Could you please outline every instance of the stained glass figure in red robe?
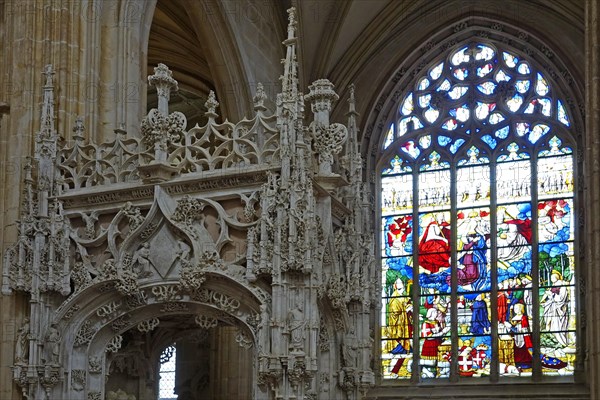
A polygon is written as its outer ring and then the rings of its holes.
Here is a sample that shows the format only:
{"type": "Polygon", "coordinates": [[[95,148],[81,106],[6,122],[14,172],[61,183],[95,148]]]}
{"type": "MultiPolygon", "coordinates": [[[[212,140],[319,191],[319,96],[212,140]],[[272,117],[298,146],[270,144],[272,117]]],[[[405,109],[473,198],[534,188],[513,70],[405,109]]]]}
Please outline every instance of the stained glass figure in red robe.
{"type": "Polygon", "coordinates": [[[419,261],[420,266],[430,273],[436,273],[450,266],[450,241],[451,229],[450,224],[446,221],[443,213],[438,213],[427,226],[419,244],[419,250],[420,254],[419,261]]]}

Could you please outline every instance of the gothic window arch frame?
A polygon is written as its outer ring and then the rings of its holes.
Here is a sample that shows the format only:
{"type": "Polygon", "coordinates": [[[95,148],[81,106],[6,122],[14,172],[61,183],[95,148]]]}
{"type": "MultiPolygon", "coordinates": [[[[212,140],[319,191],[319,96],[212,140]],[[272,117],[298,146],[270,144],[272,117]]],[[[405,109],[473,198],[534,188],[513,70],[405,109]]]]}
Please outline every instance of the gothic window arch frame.
{"type": "MultiPolygon", "coordinates": [[[[384,168],[394,150],[391,145],[385,146],[389,126],[396,125],[402,115],[402,105],[406,94],[412,90],[408,85],[420,81],[422,77],[427,76],[443,56],[441,54],[450,54],[470,43],[484,44],[493,48],[498,45],[514,54],[521,60],[527,60],[534,70],[543,72],[548,84],[553,90],[553,99],[560,98],[569,118],[569,126],[564,129],[558,123],[551,129],[572,149],[573,163],[573,177],[580,177],[582,168],[581,152],[582,144],[582,117],[574,99],[581,99],[576,88],[567,86],[574,81],[567,69],[542,42],[520,31],[509,32],[503,31],[503,25],[483,21],[480,26],[460,23],[450,28],[452,33],[440,42],[431,41],[421,48],[420,54],[415,53],[401,66],[383,91],[379,101],[375,105],[367,125],[367,138],[370,142],[368,147],[371,153],[368,159],[370,166],[370,173],[373,178],[377,208],[375,211],[377,252],[378,257],[383,260],[382,238],[381,181],[384,168]],[[560,76],[554,71],[561,70],[560,76]]],[[[579,250],[583,245],[584,240],[581,236],[583,222],[581,216],[582,186],[576,182],[573,194],[573,207],[578,218],[573,221],[574,245],[574,261],[579,266],[573,290],[578,316],[585,312],[582,293],[585,273],[582,267],[584,255],[579,250]]],[[[572,374],[576,376],[568,381],[577,381],[584,371],[581,356],[585,347],[585,334],[581,316],[577,324],[577,361],[572,374]]],[[[539,362],[535,361],[536,366],[533,370],[529,382],[537,383],[554,379],[542,376],[542,368],[539,362]]],[[[423,137],[425,130],[419,130],[415,133],[404,132],[402,138],[396,137],[396,145],[400,144],[400,140],[407,142],[412,139],[414,144],[419,137],[423,137]]],[[[493,382],[503,381],[500,377],[498,361],[496,361],[489,379],[493,382]]],[[[450,381],[465,380],[458,376],[457,362],[453,363],[450,381]]],[[[418,372],[412,374],[407,381],[412,383],[420,381],[423,377],[418,372]]],[[[453,336],[451,340],[455,357],[458,350],[457,337],[453,336]]],[[[452,264],[456,266],[457,250],[452,250],[452,264]]],[[[470,146],[463,146],[455,153],[466,152],[470,146]]],[[[385,335],[383,328],[377,333],[380,339],[385,335]]],[[[380,369],[382,381],[389,382],[380,369]]],[[[383,311],[378,318],[383,327],[383,311]]],[[[418,329],[420,323],[413,323],[413,329],[418,329]]],[[[539,331],[539,317],[536,328],[536,336],[539,331]]],[[[488,149],[496,152],[500,148],[497,144],[494,149],[488,149]]],[[[537,149],[541,142],[531,145],[537,149]]],[[[442,160],[449,155],[440,154],[442,160]]],[[[453,212],[458,209],[454,201],[453,212]]],[[[456,276],[453,276],[453,284],[456,285],[456,276]]],[[[382,355],[382,345],[377,352],[382,355]]],[[[414,344],[418,346],[418,340],[413,340],[414,344]]],[[[535,307],[540,307],[537,299],[535,307]]],[[[540,356],[539,348],[535,356],[540,356]]],[[[489,206],[497,207],[495,202],[489,206]]],[[[495,288],[493,295],[499,290],[495,288]]],[[[495,333],[494,340],[499,336],[495,333]]],[[[457,168],[454,164],[452,170],[457,168]]],[[[495,351],[497,356],[497,344],[495,351]]]]}

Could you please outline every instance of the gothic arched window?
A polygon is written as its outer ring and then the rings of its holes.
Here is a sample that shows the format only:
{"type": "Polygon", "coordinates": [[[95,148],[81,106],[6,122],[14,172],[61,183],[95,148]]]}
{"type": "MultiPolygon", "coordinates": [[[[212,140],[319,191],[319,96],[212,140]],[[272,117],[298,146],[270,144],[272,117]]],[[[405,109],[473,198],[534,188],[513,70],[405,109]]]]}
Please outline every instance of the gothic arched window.
{"type": "Polygon", "coordinates": [[[176,375],[176,347],[174,343],[164,349],[160,356],[159,383],[159,389],[158,400],[174,400],[178,397],[175,393],[176,375]]]}
{"type": "Polygon", "coordinates": [[[383,379],[460,378],[560,375],[573,375],[576,347],[576,322],[574,202],[574,142],[572,138],[570,117],[557,91],[533,62],[491,43],[473,42],[449,50],[446,56],[417,73],[398,105],[396,117],[382,143],[380,163],[381,205],[382,297],[381,365],[383,379]]]}

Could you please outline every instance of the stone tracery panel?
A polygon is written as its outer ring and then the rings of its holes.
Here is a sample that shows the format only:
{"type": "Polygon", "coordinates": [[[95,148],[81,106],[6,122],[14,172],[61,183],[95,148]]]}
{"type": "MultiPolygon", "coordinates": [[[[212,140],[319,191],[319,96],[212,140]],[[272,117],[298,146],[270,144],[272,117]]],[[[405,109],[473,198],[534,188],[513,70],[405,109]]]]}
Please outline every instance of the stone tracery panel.
{"type": "Polygon", "coordinates": [[[159,65],[148,81],[158,88],[159,103],[142,122],[142,139],[131,138],[118,129],[114,141],[98,144],[85,142],[82,119],[77,119],[73,143],[61,146],[51,117],[54,113],[52,70],[47,68],[41,130],[37,138],[35,156],[25,176],[26,187],[18,242],[5,253],[2,288],[5,295],[20,290],[35,299],[29,311],[33,322],[22,334],[34,345],[42,344],[43,353],[22,351],[15,366],[15,380],[28,398],[56,397],[68,392],[71,399],[99,399],[108,395],[103,376],[118,366],[128,369],[125,354],[132,351],[127,334],[147,338],[162,331],[163,319],[190,315],[195,333],[221,325],[233,328],[233,341],[257,355],[254,367],[254,398],[268,399],[282,393],[300,399],[317,398],[318,393],[328,393],[329,398],[355,398],[372,385],[369,318],[373,295],[368,272],[372,262],[371,232],[366,217],[370,211],[362,176],[362,161],[358,151],[355,100],[351,92],[348,126],[328,121],[332,106],[338,97],[331,82],[321,79],[310,86],[308,95],[300,94],[297,73],[295,11],[291,8],[281,93],[277,97],[275,114],[266,114],[264,90],[259,86],[254,101],[254,117],[237,122],[218,123],[214,94],[207,100],[207,125],[184,131],[185,116],[168,111],[169,92],[178,86],[164,65],[159,65]],[[304,127],[305,102],[311,103],[312,123],[304,127]],[[320,367],[336,371],[338,379],[318,376],[320,367]],[[27,382],[22,374],[41,368],[34,382],[27,382]],[[344,358],[325,345],[342,346],[344,358]],[[319,354],[328,353],[328,363],[319,365],[319,354]]]}

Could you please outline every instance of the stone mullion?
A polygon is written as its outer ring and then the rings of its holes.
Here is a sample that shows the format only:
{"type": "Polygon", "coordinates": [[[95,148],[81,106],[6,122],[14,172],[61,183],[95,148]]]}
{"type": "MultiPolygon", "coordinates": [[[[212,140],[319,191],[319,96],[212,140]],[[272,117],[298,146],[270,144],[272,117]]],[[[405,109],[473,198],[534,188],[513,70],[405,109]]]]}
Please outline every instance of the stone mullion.
{"type": "Polygon", "coordinates": [[[490,302],[491,312],[490,316],[492,328],[491,329],[491,350],[492,358],[490,368],[490,378],[492,382],[497,382],[499,378],[499,359],[498,326],[498,312],[497,308],[498,296],[498,279],[497,232],[497,192],[496,184],[497,180],[496,167],[497,164],[495,158],[492,158],[490,165],[490,249],[491,258],[490,263],[491,275],[490,279],[491,283],[490,302]]]}
{"type": "Polygon", "coordinates": [[[600,261],[600,226],[596,223],[600,218],[600,142],[598,138],[600,126],[600,4],[595,0],[586,0],[586,7],[586,110],[585,171],[583,185],[587,190],[584,196],[586,207],[584,218],[586,222],[585,231],[586,244],[585,242],[587,271],[585,271],[586,278],[587,293],[585,297],[586,307],[589,313],[587,317],[587,349],[585,353],[588,357],[587,363],[590,392],[590,398],[600,398],[600,337],[597,333],[597,328],[600,321],[600,307],[598,307],[597,294],[600,290],[600,271],[597,266],[600,261]]]}
{"type": "Polygon", "coordinates": [[[532,266],[532,283],[531,292],[533,315],[529,316],[532,320],[532,324],[530,330],[533,341],[533,354],[532,377],[534,381],[539,381],[542,377],[540,354],[540,343],[541,345],[539,306],[539,256],[538,252],[539,248],[538,244],[539,240],[538,235],[538,178],[537,163],[538,161],[537,152],[533,152],[531,160],[531,179],[530,183],[531,187],[531,214],[532,238],[531,242],[532,266]]]}
{"type": "Polygon", "coordinates": [[[419,272],[419,238],[420,234],[419,215],[419,173],[418,169],[414,163],[412,178],[413,202],[412,216],[413,220],[413,235],[412,239],[413,255],[413,283],[411,296],[413,305],[413,353],[412,374],[411,381],[417,384],[420,380],[420,325],[419,321],[420,317],[420,295],[419,272]]]}
{"type": "Polygon", "coordinates": [[[458,285],[457,274],[457,201],[457,172],[456,163],[453,161],[450,172],[450,187],[451,209],[451,240],[450,244],[451,254],[451,302],[450,306],[451,320],[451,358],[450,381],[458,381],[459,377],[458,370],[458,362],[459,334],[458,320],[457,289],[458,285]]]}

